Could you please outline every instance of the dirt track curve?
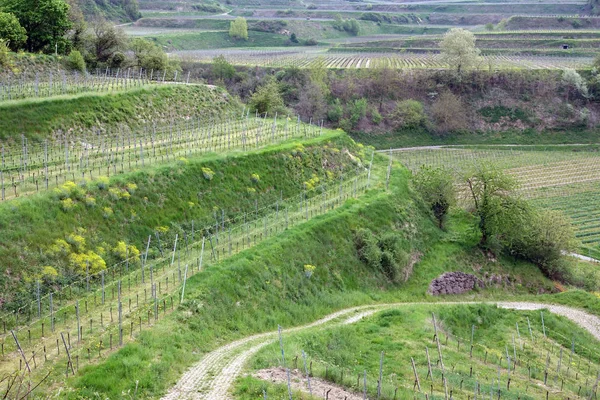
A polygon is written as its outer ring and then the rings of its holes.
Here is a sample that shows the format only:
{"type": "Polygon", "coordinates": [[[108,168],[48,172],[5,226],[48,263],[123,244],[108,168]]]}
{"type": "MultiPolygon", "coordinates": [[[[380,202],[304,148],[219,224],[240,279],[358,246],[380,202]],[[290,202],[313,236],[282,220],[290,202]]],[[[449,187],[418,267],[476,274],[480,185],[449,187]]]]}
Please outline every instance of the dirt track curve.
{"type": "MultiPolygon", "coordinates": [[[[190,368],[161,400],[215,400],[232,399],[229,390],[233,382],[241,373],[246,362],[261,349],[277,339],[279,333],[275,331],[254,335],[233,342],[217,349],[205,355],[200,361],[190,368]]],[[[564,306],[525,302],[489,302],[503,308],[521,310],[529,310],[546,309],[553,313],[567,318],[588,331],[600,341],[600,318],[580,310],[564,306]]],[[[283,330],[285,334],[296,332],[320,326],[331,326],[354,323],[365,317],[385,309],[421,305],[431,305],[432,303],[397,303],[392,304],[359,306],[339,311],[307,325],[283,330]]],[[[484,302],[463,303],[447,302],[445,303],[433,303],[439,306],[461,304],[480,304],[484,302]]]]}

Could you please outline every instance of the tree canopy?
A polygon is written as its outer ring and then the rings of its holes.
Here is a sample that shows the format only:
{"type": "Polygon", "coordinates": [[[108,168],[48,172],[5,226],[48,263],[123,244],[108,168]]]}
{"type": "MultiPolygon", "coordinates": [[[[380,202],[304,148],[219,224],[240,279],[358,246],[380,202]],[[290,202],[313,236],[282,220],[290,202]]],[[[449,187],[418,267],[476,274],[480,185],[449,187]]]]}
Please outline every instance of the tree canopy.
{"type": "Polygon", "coordinates": [[[417,190],[423,199],[431,209],[438,223],[439,228],[442,228],[444,220],[451,206],[455,204],[456,198],[456,192],[454,186],[454,179],[450,173],[444,169],[440,168],[424,167],[414,176],[413,181],[417,190]]]}
{"type": "Polygon", "coordinates": [[[65,35],[72,25],[69,16],[69,5],[63,0],[0,0],[0,8],[5,12],[12,13],[18,20],[20,24],[25,30],[27,34],[26,47],[29,52],[53,52],[56,46],[63,52],[68,45],[65,35]]]}
{"type": "Polygon", "coordinates": [[[0,39],[4,40],[5,42],[11,50],[15,51],[21,48],[25,43],[27,39],[27,33],[23,27],[20,24],[17,18],[11,13],[0,12],[0,39]]]}
{"type": "Polygon", "coordinates": [[[473,33],[461,28],[453,28],[445,34],[440,44],[441,51],[443,60],[452,68],[456,70],[459,75],[466,69],[469,69],[476,65],[479,59],[480,50],[475,45],[476,38],[473,33]]]}
{"type": "Polygon", "coordinates": [[[230,25],[229,34],[231,38],[239,39],[248,40],[248,27],[246,19],[242,17],[238,17],[233,21],[231,21],[230,25]]]}

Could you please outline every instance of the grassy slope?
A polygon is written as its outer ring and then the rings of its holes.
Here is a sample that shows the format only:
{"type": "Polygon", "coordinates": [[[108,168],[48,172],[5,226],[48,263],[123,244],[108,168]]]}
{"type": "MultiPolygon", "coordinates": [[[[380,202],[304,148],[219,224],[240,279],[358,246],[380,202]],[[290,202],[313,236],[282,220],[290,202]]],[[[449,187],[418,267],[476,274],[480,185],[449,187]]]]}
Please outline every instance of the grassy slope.
{"type": "Polygon", "coordinates": [[[201,85],[165,85],[163,86],[148,86],[121,92],[98,94],[87,93],[75,96],[61,96],[44,99],[32,99],[0,103],[0,140],[13,139],[20,139],[21,133],[32,139],[42,139],[59,129],[71,129],[75,131],[99,126],[113,128],[120,124],[126,123],[133,127],[143,122],[153,119],[166,119],[176,116],[197,115],[204,105],[203,116],[210,117],[238,106],[237,102],[231,101],[228,95],[219,89],[211,89],[201,85]]]}
{"type": "MultiPolygon", "coordinates": [[[[119,239],[142,249],[148,237],[159,227],[167,227],[169,231],[160,235],[166,244],[183,229],[190,231],[192,219],[197,229],[214,224],[214,210],[224,210],[226,218],[254,210],[256,201],[259,207],[272,204],[281,197],[286,198],[302,193],[306,181],[316,174],[324,184],[341,172],[355,167],[343,149],[347,149],[356,154],[357,147],[351,140],[336,133],[305,142],[306,150],[300,155],[293,157],[297,144],[292,142],[257,152],[233,157],[207,156],[189,159],[185,162],[139,171],[112,179],[110,186],[122,192],[128,183],[134,183],[138,187],[128,200],[114,198],[110,191],[98,189],[95,184],[90,183],[77,195],[71,195],[75,202],[75,208],[63,212],[60,200],[52,193],[40,195],[0,204],[0,230],[1,234],[0,259],[4,260],[1,267],[0,282],[4,301],[13,298],[16,290],[23,288],[24,278],[39,274],[43,265],[52,265],[65,275],[70,269],[64,258],[48,256],[47,251],[54,242],[77,232],[86,239],[88,249],[101,254],[100,246],[106,250],[114,247],[119,239]],[[215,175],[210,182],[203,177],[202,167],[214,170],[215,175]],[[86,198],[95,198],[95,207],[86,206],[86,198]],[[251,181],[251,174],[258,174],[261,178],[257,184],[251,181]],[[105,207],[114,211],[112,216],[105,218],[105,207]],[[326,171],[334,173],[328,179],[326,171]],[[257,192],[248,191],[249,186],[257,192]],[[323,167],[324,161],[329,167],[323,167]]],[[[114,261],[107,250],[105,258],[109,266],[114,261]]],[[[158,251],[153,242],[150,256],[158,251]]],[[[28,300],[31,292],[21,294],[28,300]]]]}
{"type": "Polygon", "coordinates": [[[192,33],[170,34],[151,36],[148,37],[153,40],[161,46],[165,46],[172,50],[192,50],[209,49],[232,48],[278,47],[283,46],[289,43],[289,38],[284,35],[273,33],[250,31],[248,40],[237,40],[230,37],[228,32],[225,31],[221,32],[204,32],[192,33]]]}
{"type": "MultiPolygon", "coordinates": [[[[397,170],[392,184],[396,191],[392,195],[376,189],[358,200],[349,201],[345,207],[300,226],[209,269],[190,280],[186,289],[187,300],[175,313],[162,320],[150,331],[142,333],[138,343],[127,346],[100,365],[87,368],[71,384],[77,388],[76,393],[86,395],[96,392],[111,398],[135,387],[135,381],[139,380],[142,397],[153,397],[165,391],[189,365],[200,358],[203,353],[224,342],[256,332],[276,329],[277,324],[288,326],[309,322],[333,310],[353,305],[374,302],[427,300],[426,289],[430,280],[446,270],[464,270],[472,272],[474,267],[512,274],[515,282],[529,280],[530,288],[519,284],[483,292],[482,296],[528,293],[550,285],[532,265],[503,259],[494,265],[487,263],[480,252],[471,250],[473,236],[470,232],[468,218],[463,215],[455,217],[450,233],[443,233],[437,230],[415,200],[408,186],[406,171],[397,170]],[[353,231],[364,226],[381,233],[395,230],[401,234],[406,245],[425,254],[410,282],[396,286],[386,281],[380,271],[372,271],[359,260],[353,241],[353,231]],[[317,269],[309,281],[303,276],[303,265],[308,263],[316,265],[317,269]],[[152,359],[152,368],[145,367],[152,359]]],[[[386,167],[384,160],[380,165],[380,171],[386,167]]]]}

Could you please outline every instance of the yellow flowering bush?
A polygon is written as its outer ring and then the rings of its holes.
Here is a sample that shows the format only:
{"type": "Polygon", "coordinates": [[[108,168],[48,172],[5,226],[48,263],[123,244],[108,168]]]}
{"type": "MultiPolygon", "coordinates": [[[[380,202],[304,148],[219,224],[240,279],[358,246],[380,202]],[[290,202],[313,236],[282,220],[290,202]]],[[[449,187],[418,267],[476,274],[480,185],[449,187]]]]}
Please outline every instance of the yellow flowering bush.
{"type": "Polygon", "coordinates": [[[82,251],[85,249],[86,243],[85,238],[79,235],[75,234],[70,234],[72,235],[67,236],[66,242],[70,244],[75,249],[78,251],[82,251]]]}
{"type": "Polygon", "coordinates": [[[309,264],[305,264],[304,267],[304,272],[307,277],[310,278],[316,269],[316,266],[309,264]]]}
{"type": "Polygon", "coordinates": [[[96,205],[96,199],[94,197],[88,196],[85,198],[85,202],[86,206],[91,207],[95,207],[96,205]]]}
{"type": "Polygon", "coordinates": [[[85,253],[71,253],[69,256],[69,260],[71,265],[77,273],[84,275],[89,268],[89,274],[94,274],[106,269],[106,263],[102,257],[94,252],[90,250],[85,253]]]}
{"type": "Polygon", "coordinates": [[[309,190],[314,190],[317,185],[319,184],[320,180],[316,174],[313,174],[310,180],[304,182],[304,186],[306,190],[311,191],[309,190]]]}
{"type": "Polygon", "coordinates": [[[106,219],[110,218],[114,213],[112,209],[113,208],[108,207],[104,207],[103,210],[103,217],[106,219]]]}
{"type": "Polygon", "coordinates": [[[206,167],[202,167],[202,172],[203,176],[206,180],[211,181],[213,178],[215,173],[210,168],[206,167]]]}
{"type": "Polygon", "coordinates": [[[138,260],[140,255],[140,251],[133,245],[128,245],[123,241],[119,241],[116,246],[112,250],[113,254],[121,261],[126,260],[128,256],[132,260],[138,260]]]}
{"type": "Polygon", "coordinates": [[[75,202],[70,198],[66,198],[60,201],[61,205],[61,209],[64,211],[69,211],[75,208],[75,202]]]}

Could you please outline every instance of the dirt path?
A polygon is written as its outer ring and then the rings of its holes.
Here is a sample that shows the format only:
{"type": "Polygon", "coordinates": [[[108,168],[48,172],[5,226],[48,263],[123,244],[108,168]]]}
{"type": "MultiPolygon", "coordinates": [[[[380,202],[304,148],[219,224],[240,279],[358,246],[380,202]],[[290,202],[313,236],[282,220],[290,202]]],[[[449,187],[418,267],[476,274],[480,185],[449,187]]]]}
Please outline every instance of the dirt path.
{"type": "MultiPolygon", "coordinates": [[[[245,364],[251,357],[264,347],[274,342],[277,338],[277,332],[268,332],[255,335],[233,342],[205,355],[203,359],[190,368],[161,400],[213,400],[232,399],[228,393],[234,380],[240,375],[245,364]]],[[[487,304],[496,304],[502,308],[520,310],[532,310],[547,309],[553,313],[567,318],[588,331],[600,341],[600,318],[577,309],[562,306],[528,302],[491,302],[487,304]]],[[[398,303],[392,304],[374,305],[355,307],[339,311],[307,325],[283,330],[285,334],[301,331],[320,326],[328,327],[354,323],[366,317],[384,309],[422,305],[432,305],[432,303],[398,303]]],[[[462,304],[481,304],[485,302],[448,302],[435,304],[438,306],[462,304]]]]}

